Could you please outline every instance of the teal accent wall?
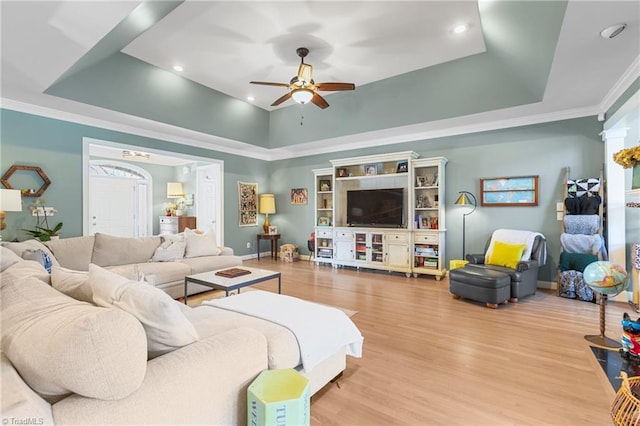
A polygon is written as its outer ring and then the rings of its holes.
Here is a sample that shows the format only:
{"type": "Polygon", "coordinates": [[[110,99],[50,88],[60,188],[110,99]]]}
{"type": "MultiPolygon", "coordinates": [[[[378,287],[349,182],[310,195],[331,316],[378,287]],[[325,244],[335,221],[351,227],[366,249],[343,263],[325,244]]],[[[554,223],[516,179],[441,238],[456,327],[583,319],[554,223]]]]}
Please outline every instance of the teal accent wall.
{"type": "MultiPolygon", "coordinates": [[[[59,211],[54,220],[63,222],[62,238],[82,235],[82,142],[84,137],[155,149],[224,161],[224,195],[225,245],[233,247],[238,255],[252,254],[254,249],[246,249],[246,241],[254,242],[258,227],[238,228],[238,203],[237,180],[259,183],[260,192],[269,191],[268,162],[247,158],[205,149],[89,126],[3,109],[0,112],[0,173],[4,174],[12,164],[40,166],[53,182],[42,198],[59,211]]],[[[36,223],[24,207],[23,213],[7,213],[7,227],[2,233],[4,240],[25,239],[29,236],[20,229],[30,228],[36,223]]],[[[26,203],[33,201],[25,198],[26,203]]]]}
{"type": "MultiPolygon", "coordinates": [[[[78,236],[82,233],[81,150],[83,137],[87,137],[181,153],[224,161],[224,198],[225,244],[233,248],[238,255],[255,253],[255,236],[260,227],[238,228],[238,204],[237,181],[258,182],[260,192],[275,193],[277,213],[269,217],[271,222],[279,228],[283,243],[298,244],[301,253],[306,253],[306,242],[313,229],[313,196],[305,206],[290,205],[290,189],[307,187],[311,196],[313,189],[312,169],[330,167],[330,159],[412,150],[424,157],[444,156],[449,160],[446,170],[446,260],[461,258],[462,220],[463,209],[452,205],[460,190],[468,190],[479,196],[479,178],[531,175],[540,175],[540,204],[535,207],[480,207],[467,218],[467,252],[481,252],[491,231],[498,228],[532,229],[541,232],[547,237],[549,258],[541,276],[542,280],[555,281],[555,272],[560,249],[561,224],[556,219],[555,205],[564,198],[564,168],[569,166],[573,178],[599,177],[604,159],[604,146],[599,135],[603,125],[592,117],[464,135],[270,162],[258,160],[87,126],[2,109],[1,134],[2,139],[0,167],[3,174],[12,164],[36,165],[43,168],[52,180],[52,185],[43,197],[59,210],[59,220],[64,221],[63,237],[78,236]],[[251,242],[252,249],[246,249],[246,242],[251,242]]],[[[8,228],[3,233],[4,239],[27,238],[18,229],[32,225],[32,218],[24,213],[7,213],[8,228]]],[[[260,214],[258,226],[264,219],[260,214]]]]}
{"type": "Polygon", "coordinates": [[[298,245],[301,253],[307,253],[306,242],[313,229],[313,197],[307,206],[291,206],[288,200],[291,187],[307,187],[312,193],[313,183],[312,169],[330,167],[329,160],[363,155],[412,150],[424,157],[444,156],[449,160],[446,169],[446,262],[462,257],[462,214],[470,210],[453,205],[459,191],[466,190],[479,197],[479,178],[532,175],[539,175],[539,205],[535,207],[480,207],[466,219],[466,248],[468,253],[481,253],[493,229],[504,228],[535,230],[544,234],[548,242],[548,261],[541,274],[540,279],[554,282],[560,249],[561,223],[556,220],[556,203],[564,200],[564,168],[569,167],[573,178],[599,177],[604,160],[604,146],[599,135],[603,125],[594,117],[578,119],[414,142],[291,160],[276,161],[270,164],[272,188],[277,195],[278,211],[269,221],[278,226],[284,242],[298,245]],[[296,177],[293,185],[291,175],[296,177]]]}

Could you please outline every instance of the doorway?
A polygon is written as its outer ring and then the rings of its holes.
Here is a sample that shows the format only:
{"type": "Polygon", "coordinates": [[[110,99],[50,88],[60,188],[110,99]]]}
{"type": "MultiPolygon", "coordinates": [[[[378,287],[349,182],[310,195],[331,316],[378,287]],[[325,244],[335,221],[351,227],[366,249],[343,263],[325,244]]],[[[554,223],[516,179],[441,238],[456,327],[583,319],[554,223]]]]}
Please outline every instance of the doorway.
{"type": "MultiPolygon", "coordinates": [[[[207,158],[128,145],[90,138],[83,138],[83,235],[91,235],[93,224],[92,204],[97,195],[103,192],[101,188],[93,186],[100,184],[90,178],[90,165],[92,158],[108,159],[117,162],[123,158],[123,151],[140,151],[149,154],[149,158],[139,160],[142,170],[149,169],[148,180],[143,185],[144,179],[137,179],[137,194],[134,204],[133,220],[129,214],[119,220],[129,222],[138,235],[154,235],[154,227],[159,217],[164,215],[164,204],[170,200],[166,199],[166,181],[179,181],[191,174],[192,184],[185,184],[185,192],[193,195],[194,204],[191,208],[190,214],[196,216],[198,228],[214,228],[219,245],[224,245],[224,227],[223,214],[224,184],[223,161],[207,158]],[[175,168],[175,174],[170,177],[160,176],[154,180],[155,166],[167,166],[175,168]],[[184,174],[187,168],[196,172],[184,174]],[[198,181],[198,172],[202,178],[202,182],[198,181]],[[139,198],[146,198],[147,202],[142,202],[139,198]]],[[[125,162],[129,166],[131,162],[125,162]]]]}

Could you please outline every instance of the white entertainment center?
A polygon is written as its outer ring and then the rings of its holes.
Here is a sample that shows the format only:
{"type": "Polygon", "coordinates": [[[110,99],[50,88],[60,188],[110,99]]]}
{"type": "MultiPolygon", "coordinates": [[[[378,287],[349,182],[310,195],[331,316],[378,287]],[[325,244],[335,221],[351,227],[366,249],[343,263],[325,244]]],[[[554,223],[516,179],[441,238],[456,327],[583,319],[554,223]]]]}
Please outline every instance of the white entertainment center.
{"type": "Polygon", "coordinates": [[[445,242],[444,189],[446,157],[420,158],[414,151],[331,160],[332,167],[313,170],[315,183],[315,226],[316,240],[314,258],[317,263],[327,263],[335,267],[346,266],[402,272],[409,276],[423,274],[433,275],[439,280],[447,273],[444,264],[445,242]]]}

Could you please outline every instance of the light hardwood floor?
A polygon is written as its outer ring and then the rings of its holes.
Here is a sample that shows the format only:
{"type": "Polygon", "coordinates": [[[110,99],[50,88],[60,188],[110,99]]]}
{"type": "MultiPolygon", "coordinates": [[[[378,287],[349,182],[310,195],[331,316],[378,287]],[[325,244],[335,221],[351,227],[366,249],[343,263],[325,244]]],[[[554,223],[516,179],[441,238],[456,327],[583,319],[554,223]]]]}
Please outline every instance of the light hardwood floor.
{"type": "MultiPolygon", "coordinates": [[[[303,260],[293,263],[263,259],[246,261],[244,265],[282,271],[282,293],[305,299],[359,311],[352,319],[365,337],[362,359],[347,357],[347,368],[338,384],[329,384],[312,398],[311,425],[610,425],[609,409],[615,394],[592,354],[584,334],[599,334],[599,305],[557,297],[554,292],[541,290],[515,304],[502,305],[496,310],[486,308],[484,304],[453,299],[448,290],[448,280],[437,281],[431,277],[407,278],[403,275],[318,266],[303,260]]],[[[623,312],[632,312],[627,304],[611,302],[607,305],[607,335],[618,340],[621,332],[620,322],[623,312]]],[[[260,289],[277,291],[276,280],[256,285],[260,289]]]]}

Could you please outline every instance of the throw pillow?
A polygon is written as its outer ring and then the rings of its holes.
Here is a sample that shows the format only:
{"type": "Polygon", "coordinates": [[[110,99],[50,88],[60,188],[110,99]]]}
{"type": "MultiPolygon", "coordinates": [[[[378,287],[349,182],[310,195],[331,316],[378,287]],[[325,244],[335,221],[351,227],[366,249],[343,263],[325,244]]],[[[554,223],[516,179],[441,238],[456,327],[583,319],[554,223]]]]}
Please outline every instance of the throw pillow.
{"type": "Polygon", "coordinates": [[[93,264],[89,268],[89,280],[93,293],[93,300],[99,306],[119,308],[135,316],[142,324],[146,332],[149,358],[155,357],[178,348],[195,342],[198,338],[197,332],[191,322],[189,322],[180,309],[177,302],[170,297],[167,293],[142,281],[133,281],[93,264]]]}
{"type": "Polygon", "coordinates": [[[3,246],[0,246],[0,273],[6,269],[16,263],[22,260],[18,255],[9,249],[3,246]]]}
{"type": "Polygon", "coordinates": [[[51,273],[52,263],[51,258],[44,250],[40,249],[26,249],[22,254],[22,258],[25,260],[30,260],[35,261],[41,264],[45,269],[49,273],[51,273]]]}
{"type": "Polygon", "coordinates": [[[217,244],[216,236],[213,230],[208,230],[203,233],[198,233],[198,231],[186,228],[184,232],[186,244],[185,258],[199,257],[204,256],[218,256],[221,252],[217,244]]]}
{"type": "Polygon", "coordinates": [[[167,238],[164,236],[160,236],[163,242],[156,249],[152,258],[152,261],[157,262],[162,262],[180,260],[184,258],[186,247],[186,243],[184,240],[184,235],[179,238],[167,238]]]}
{"type": "Polygon", "coordinates": [[[86,271],[77,271],[61,267],[56,267],[52,267],[51,282],[53,288],[77,300],[87,302],[93,304],[93,296],[90,284],[89,283],[89,273],[86,271]]]}
{"type": "MultiPolygon", "coordinates": [[[[131,315],[117,309],[105,309],[74,300],[34,277],[8,279],[3,275],[0,297],[2,301],[1,319],[2,327],[2,351],[10,360],[25,382],[39,394],[50,402],[54,402],[71,393],[104,400],[114,400],[126,397],[139,388],[146,374],[147,357],[144,330],[138,321],[131,315]]],[[[35,262],[20,262],[38,266],[35,262]]]]}
{"type": "Polygon", "coordinates": [[[34,250],[42,250],[51,258],[52,265],[59,266],[58,262],[51,250],[42,242],[36,239],[31,239],[26,241],[18,242],[0,242],[0,245],[7,248],[12,251],[19,256],[22,257],[24,251],[29,249],[34,250]]]}
{"type": "Polygon", "coordinates": [[[520,261],[523,253],[526,248],[526,244],[510,244],[496,241],[491,253],[487,259],[486,264],[497,266],[503,266],[515,269],[517,265],[520,261]]]}

